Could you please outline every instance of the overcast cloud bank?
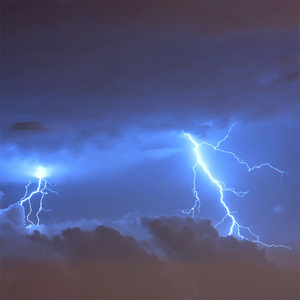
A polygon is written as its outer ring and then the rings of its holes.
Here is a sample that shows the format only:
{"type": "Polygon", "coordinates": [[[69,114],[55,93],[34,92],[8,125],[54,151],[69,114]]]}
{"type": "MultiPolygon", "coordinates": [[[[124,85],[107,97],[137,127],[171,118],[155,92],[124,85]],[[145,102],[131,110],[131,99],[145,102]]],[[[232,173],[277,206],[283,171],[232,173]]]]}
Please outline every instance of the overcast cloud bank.
{"type": "Polygon", "coordinates": [[[166,298],[217,298],[224,299],[230,295],[242,299],[252,299],[264,293],[266,299],[291,299],[299,293],[297,285],[298,272],[279,269],[266,260],[265,251],[259,250],[253,242],[240,241],[233,237],[221,237],[208,219],[196,219],[176,216],[155,218],[130,215],[117,222],[81,221],[76,224],[57,224],[47,227],[40,226],[41,231],[24,226],[24,208],[16,204],[1,210],[1,263],[2,298],[17,299],[71,298],[76,299],[107,298],[166,298]],[[122,234],[115,228],[123,228],[127,235],[122,234]],[[110,223],[110,227],[106,226],[100,223],[110,223]],[[80,224],[84,229],[78,228],[80,224]]]}

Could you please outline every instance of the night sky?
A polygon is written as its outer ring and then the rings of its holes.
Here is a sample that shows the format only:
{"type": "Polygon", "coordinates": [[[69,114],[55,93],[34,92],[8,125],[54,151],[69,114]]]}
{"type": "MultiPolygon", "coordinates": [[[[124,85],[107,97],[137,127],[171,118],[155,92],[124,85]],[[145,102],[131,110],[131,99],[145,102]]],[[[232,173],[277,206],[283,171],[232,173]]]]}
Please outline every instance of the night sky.
{"type": "Polygon", "coordinates": [[[128,298],[200,298],[295,299],[299,294],[299,215],[300,183],[299,76],[299,1],[177,1],[1,1],[1,153],[0,194],[2,281],[4,298],[128,298]],[[283,175],[267,167],[250,172],[231,157],[204,147],[202,156],[213,175],[230,187],[249,192],[243,199],[227,192],[223,195],[239,223],[252,229],[267,244],[285,244],[294,250],[258,247],[252,243],[227,236],[230,225],[228,220],[215,230],[214,226],[226,214],[219,201],[219,192],[202,170],[198,167],[196,183],[202,206],[200,213],[188,217],[179,211],[193,206],[193,167],[196,161],[193,145],[182,131],[189,132],[199,143],[205,141],[215,145],[235,122],[229,137],[222,145],[223,149],[234,152],[252,166],[267,162],[290,175],[283,175]],[[38,184],[34,174],[39,165],[47,170],[47,179],[59,194],[45,195],[45,206],[50,212],[41,211],[41,227],[26,227],[25,216],[28,210],[15,203],[22,199],[27,183],[38,184]],[[27,272],[33,272],[33,276],[27,277],[27,272]]]}

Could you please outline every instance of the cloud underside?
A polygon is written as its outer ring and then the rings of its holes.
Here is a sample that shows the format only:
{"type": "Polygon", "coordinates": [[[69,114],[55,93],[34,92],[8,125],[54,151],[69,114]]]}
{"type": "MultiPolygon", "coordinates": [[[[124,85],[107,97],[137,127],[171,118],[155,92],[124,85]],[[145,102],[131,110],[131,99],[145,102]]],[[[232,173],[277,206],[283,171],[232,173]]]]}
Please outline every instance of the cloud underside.
{"type": "Polygon", "coordinates": [[[266,263],[265,250],[258,250],[254,243],[246,241],[240,241],[232,236],[220,237],[217,230],[213,227],[209,219],[197,219],[174,216],[154,218],[129,216],[123,220],[104,225],[99,221],[94,221],[94,228],[85,229],[87,221],[71,225],[66,228],[66,224],[55,224],[55,230],[50,235],[51,227],[40,227],[39,231],[24,227],[24,208],[17,203],[1,211],[1,226],[3,230],[2,243],[3,249],[2,253],[3,257],[25,256],[29,258],[35,253],[39,253],[41,259],[49,258],[49,254],[54,260],[60,258],[67,261],[154,261],[171,261],[210,262],[221,262],[225,260],[248,261],[259,263],[266,263]],[[120,232],[127,228],[126,234],[120,232]],[[131,222],[135,223],[128,226],[131,222]]]}
{"type": "Polygon", "coordinates": [[[106,165],[108,161],[118,159],[117,165],[123,169],[149,158],[169,157],[181,149],[174,141],[183,130],[199,135],[207,134],[211,125],[218,129],[227,127],[233,121],[252,122],[269,120],[285,114],[297,115],[299,67],[298,56],[298,17],[296,3],[266,2],[245,3],[231,2],[148,2],[139,3],[126,1],[121,3],[109,2],[61,3],[17,2],[3,3],[2,69],[3,86],[1,107],[2,113],[2,137],[1,150],[4,162],[1,181],[20,181],[24,174],[14,174],[25,164],[59,165],[69,174],[78,174],[84,169],[91,173],[95,164],[107,172],[112,168],[106,165]]]}
{"type": "Polygon", "coordinates": [[[201,133],[203,123],[213,120],[222,124],[232,118],[244,120],[265,119],[292,109],[297,105],[298,95],[297,81],[299,77],[297,32],[298,28],[297,6],[293,2],[285,3],[220,3],[197,2],[181,3],[124,3],[91,2],[79,5],[66,3],[31,3],[4,4],[3,23],[3,104],[3,140],[16,146],[23,152],[37,151],[43,145],[55,152],[91,145],[100,149],[106,137],[119,137],[134,127],[140,132],[151,131],[192,129],[201,133]],[[45,127],[52,131],[40,131],[45,127]]]}
{"type": "MultiPolygon", "coordinates": [[[[1,229],[3,233],[1,241],[3,286],[2,293],[5,298],[70,298],[75,299],[102,298],[219,298],[231,296],[237,298],[257,298],[265,294],[273,298],[291,297],[297,292],[294,273],[284,272],[275,268],[267,261],[263,250],[258,250],[255,244],[245,241],[240,241],[232,237],[220,237],[218,233],[212,226],[210,220],[186,218],[176,216],[153,218],[148,217],[126,218],[109,226],[100,225],[89,230],[72,227],[65,228],[58,234],[50,234],[51,229],[43,228],[39,231],[28,231],[24,226],[24,210],[18,205],[14,205],[1,211],[1,229]],[[117,227],[127,228],[131,235],[121,234],[117,227]],[[288,288],[288,294],[284,294],[288,288]]],[[[56,231],[64,226],[56,224],[56,231]]],[[[81,222],[82,228],[86,224],[81,222]]]]}
{"type": "Polygon", "coordinates": [[[26,122],[16,123],[11,126],[11,129],[17,131],[46,131],[48,130],[41,122],[29,121],[31,122],[26,122]]]}

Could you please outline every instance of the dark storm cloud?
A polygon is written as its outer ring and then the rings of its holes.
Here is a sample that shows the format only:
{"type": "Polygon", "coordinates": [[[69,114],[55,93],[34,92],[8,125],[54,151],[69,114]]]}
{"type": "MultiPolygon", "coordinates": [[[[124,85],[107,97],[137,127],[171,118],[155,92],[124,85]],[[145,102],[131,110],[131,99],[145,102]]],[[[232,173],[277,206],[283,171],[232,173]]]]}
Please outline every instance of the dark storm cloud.
{"type": "Polygon", "coordinates": [[[111,228],[106,227],[102,225],[97,227],[91,231],[83,231],[78,228],[70,228],[62,231],[61,236],[54,236],[50,241],[46,235],[42,235],[39,231],[35,231],[33,234],[28,236],[28,239],[45,247],[49,247],[55,251],[62,253],[67,260],[81,261],[82,260],[95,262],[100,261],[147,261],[156,261],[156,257],[153,255],[149,255],[145,250],[141,248],[133,237],[123,236],[117,231],[111,228]]]}
{"type": "MultiPolygon", "coordinates": [[[[236,136],[239,141],[225,149],[248,150],[250,160],[272,158],[291,174],[297,174],[298,144],[296,125],[298,121],[299,39],[299,1],[200,1],[196,2],[94,1],[2,1],[1,8],[1,182],[27,181],[38,165],[44,165],[59,189],[66,181],[54,213],[63,223],[39,226],[40,232],[25,226],[25,211],[19,204],[12,205],[0,211],[1,247],[1,298],[8,299],[114,299],[168,299],[244,299],[296,299],[299,295],[299,272],[280,271],[267,261],[264,250],[259,250],[256,244],[231,237],[221,237],[209,220],[178,217],[150,217],[128,216],[118,221],[65,221],[86,218],[114,217],[136,208],[159,215],[187,205],[186,194],[192,182],[182,165],[194,164],[194,155],[189,152],[168,161],[163,160],[192,145],[181,142],[182,130],[189,131],[198,137],[206,136],[214,141],[222,137],[231,121],[241,121],[242,125],[236,136]],[[274,133],[275,139],[265,138],[262,132],[274,133]],[[263,144],[260,149],[254,136],[263,144]]],[[[296,240],[298,176],[292,175],[274,189],[264,172],[261,176],[246,183],[263,193],[239,202],[240,218],[251,224],[254,218],[258,231],[265,226],[271,227],[266,235],[271,240],[282,241],[296,240]],[[277,204],[285,199],[285,211],[271,219],[266,214],[277,204]]],[[[224,172],[230,184],[236,177],[243,188],[246,179],[238,176],[231,165],[224,172]]],[[[16,199],[4,185],[5,197],[12,202],[16,199]]]]}
{"type": "MultiPolygon", "coordinates": [[[[17,181],[27,182],[38,166],[43,165],[48,170],[51,183],[69,183],[62,187],[62,199],[55,209],[63,221],[102,216],[121,215],[138,207],[146,213],[153,208],[153,214],[167,213],[178,207],[186,207],[186,192],[179,193],[180,187],[187,186],[186,191],[190,192],[190,167],[194,162],[193,152],[182,153],[192,145],[182,140],[182,130],[188,131],[199,137],[206,137],[214,142],[223,137],[230,123],[241,120],[241,129],[237,131],[236,140],[226,148],[249,154],[241,157],[254,163],[268,161],[292,174],[297,174],[298,120],[297,109],[299,94],[297,81],[299,77],[298,2],[267,1],[259,2],[238,1],[162,2],[120,2],[2,1],[1,14],[2,29],[1,152],[2,156],[0,181],[5,183],[5,205],[19,197],[17,191],[12,197],[6,188],[17,181]],[[30,130],[32,122],[50,130],[30,130]],[[25,130],[12,130],[15,126],[25,130]]],[[[139,234],[133,235],[137,242],[144,240],[149,242],[144,248],[160,257],[177,260],[202,260],[197,253],[201,251],[204,260],[233,256],[259,259],[261,254],[253,245],[215,236],[210,224],[200,224],[199,228],[189,221],[159,219],[143,227],[138,224],[139,234]],[[180,248],[186,234],[190,236],[190,250],[180,248]],[[201,227],[205,235],[198,233],[201,227]]],[[[254,184],[262,194],[246,199],[242,217],[257,215],[258,229],[266,225],[264,216],[276,203],[286,199],[287,213],[292,212],[285,238],[294,236],[297,206],[297,176],[291,176],[280,186],[282,193],[267,188],[265,173],[251,182],[236,175],[232,166],[229,170],[224,168],[224,175],[230,180],[236,178],[242,187],[254,184]]],[[[282,239],[278,235],[287,215],[282,214],[282,219],[268,220],[268,224],[276,223],[276,241],[282,239]]],[[[80,232],[91,231],[95,227],[81,221],[80,232]]],[[[54,231],[57,236],[70,227],[59,224],[54,231]]],[[[133,231],[117,227],[122,236],[131,236],[133,231]]],[[[26,239],[28,245],[50,249],[26,239]]],[[[45,233],[52,246],[52,237],[45,233]]]]}
{"type": "MultiPolygon", "coordinates": [[[[120,234],[118,230],[102,225],[88,231],[76,227],[64,229],[59,233],[51,236],[43,233],[52,230],[42,226],[39,231],[24,227],[24,209],[18,204],[1,211],[1,297],[8,299],[43,299],[47,298],[74,299],[116,298],[121,299],[165,299],[169,298],[210,299],[236,298],[241,299],[257,299],[263,296],[272,299],[293,299],[299,292],[297,272],[278,269],[266,261],[264,251],[258,250],[254,244],[249,242],[239,241],[232,237],[221,238],[211,224],[210,220],[205,220],[179,217],[141,218],[132,219],[128,217],[115,223],[116,227],[130,228],[132,236],[120,234]],[[141,230],[145,233],[139,237],[150,235],[150,240],[134,239],[135,233],[141,230]],[[163,250],[167,256],[162,258],[159,248],[163,250]]],[[[56,224],[56,231],[60,224],[56,224]]]]}
{"type": "Polygon", "coordinates": [[[0,228],[1,260],[9,259],[11,258],[15,259],[20,258],[32,260],[33,259],[39,259],[44,260],[46,257],[51,260],[52,258],[56,260],[58,259],[58,255],[49,248],[45,248],[41,247],[37,244],[34,244],[26,238],[27,230],[25,227],[25,218],[24,209],[20,204],[15,204],[10,206],[6,209],[1,209],[0,214],[0,228]]]}
{"type": "MultiPolygon", "coordinates": [[[[36,230],[31,233],[24,228],[24,208],[17,204],[1,211],[1,229],[4,233],[1,241],[2,257],[26,257],[34,259],[39,251],[39,257],[63,258],[67,261],[95,261],[99,262],[112,261],[150,261],[154,262],[158,259],[172,261],[208,262],[217,263],[224,261],[245,261],[261,263],[266,263],[264,251],[258,250],[255,244],[245,241],[239,241],[233,237],[220,238],[216,229],[211,224],[210,220],[197,219],[178,217],[162,217],[154,219],[146,218],[139,218],[133,223],[134,218],[125,218],[121,223],[121,229],[131,224],[130,235],[123,235],[118,230],[102,225],[87,231],[77,227],[62,229],[60,233],[50,236],[46,232],[51,232],[51,228],[41,228],[42,232],[36,230]],[[32,247],[32,253],[29,252],[32,247]]],[[[120,227],[120,222],[112,225],[116,228],[120,227]]],[[[56,225],[56,232],[60,226],[56,225]]],[[[67,225],[62,223],[61,228],[67,225]]],[[[84,222],[80,225],[86,226],[84,222]]]]}
{"type": "Polygon", "coordinates": [[[231,119],[251,120],[268,118],[293,109],[297,104],[297,71],[294,67],[298,65],[297,20],[297,2],[246,2],[75,2],[3,2],[2,7],[2,125],[3,153],[7,161],[16,166],[16,160],[56,162],[63,165],[70,165],[70,161],[82,161],[74,168],[80,172],[82,163],[90,170],[90,156],[95,155],[93,165],[104,165],[108,159],[105,152],[108,148],[115,157],[121,157],[117,150],[123,148],[124,161],[137,157],[136,162],[148,157],[165,157],[177,151],[175,146],[168,147],[172,133],[190,130],[198,134],[205,134],[207,122],[223,128],[231,119]],[[11,135],[10,128],[32,120],[51,130],[47,134],[27,136],[11,135]],[[142,134],[142,139],[130,138],[142,134]],[[161,148],[156,151],[148,150],[161,148]]]}
{"type": "Polygon", "coordinates": [[[9,93],[19,105],[25,115],[39,112],[40,117],[46,116],[49,121],[54,117],[70,121],[74,118],[114,118],[116,124],[130,122],[133,113],[145,116],[165,110],[172,115],[184,109],[191,114],[198,105],[209,116],[216,108],[221,113],[229,116],[244,109],[234,98],[243,96],[248,89],[239,91],[236,87],[244,82],[238,77],[249,68],[256,74],[249,88],[258,90],[257,76],[263,60],[272,61],[278,56],[291,52],[295,54],[297,46],[293,41],[293,34],[297,29],[297,17],[293,9],[293,4],[267,3],[253,5],[248,3],[237,4],[233,7],[230,3],[215,5],[211,3],[177,3],[172,5],[165,3],[90,3],[84,4],[56,4],[52,3],[6,4],[8,14],[4,15],[4,64],[5,78],[4,91],[9,93]],[[255,48],[242,53],[252,41],[256,44],[255,48]],[[230,102],[232,111],[228,112],[225,108],[230,102]],[[15,89],[16,80],[19,88],[15,89]],[[235,85],[229,84],[234,79],[235,85]],[[22,54],[19,52],[22,44],[22,54]]]}
{"type": "Polygon", "coordinates": [[[231,236],[225,237],[219,237],[218,231],[212,226],[210,220],[196,219],[188,217],[184,218],[183,217],[172,217],[163,217],[149,221],[148,222],[148,227],[154,238],[154,244],[159,247],[162,247],[169,257],[176,260],[204,262],[220,262],[225,260],[229,261],[234,260],[241,261],[266,262],[264,251],[258,250],[255,244],[246,240],[240,241],[231,236]]]}
{"type": "Polygon", "coordinates": [[[195,225],[195,222],[188,218],[187,220],[181,220],[181,218],[176,218],[175,222],[172,222],[176,227],[164,224],[168,223],[168,219],[163,220],[164,222],[158,219],[149,222],[149,228],[151,233],[155,238],[155,243],[163,248],[170,258],[181,260],[200,261],[209,261],[216,257],[217,247],[215,241],[218,236],[217,231],[213,229],[209,220],[197,220],[198,229],[194,230],[189,226],[187,224],[195,225]],[[179,227],[178,223],[186,223],[179,227]]]}
{"type": "Polygon", "coordinates": [[[12,131],[13,130],[19,131],[47,131],[48,129],[40,122],[30,121],[32,122],[28,122],[16,123],[11,126],[12,131]]]}

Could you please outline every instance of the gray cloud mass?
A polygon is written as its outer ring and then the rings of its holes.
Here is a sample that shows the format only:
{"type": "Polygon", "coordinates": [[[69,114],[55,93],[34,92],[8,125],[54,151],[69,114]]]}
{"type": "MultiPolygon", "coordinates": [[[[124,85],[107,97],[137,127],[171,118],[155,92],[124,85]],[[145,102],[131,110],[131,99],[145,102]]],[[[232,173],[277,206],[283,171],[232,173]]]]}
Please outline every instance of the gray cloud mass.
{"type": "MultiPolygon", "coordinates": [[[[147,217],[131,218],[130,216],[110,225],[131,228],[131,236],[122,234],[116,229],[102,225],[85,230],[72,226],[63,230],[58,234],[49,235],[51,228],[41,226],[40,231],[24,227],[24,209],[17,204],[1,211],[1,262],[2,284],[1,295],[6,299],[23,299],[68,298],[77,299],[118,298],[161,299],[187,298],[196,299],[225,299],[229,295],[241,299],[254,299],[264,294],[271,299],[293,299],[299,291],[295,272],[278,269],[266,259],[264,250],[258,250],[255,244],[245,241],[240,241],[233,237],[219,237],[217,230],[212,227],[210,220],[176,216],[155,218],[147,217]],[[140,238],[149,236],[148,240],[140,238]],[[249,279],[253,285],[248,284],[249,279]]],[[[56,232],[59,227],[64,228],[65,224],[56,224],[56,232]]],[[[87,226],[84,221],[80,225],[87,226]]]]}

